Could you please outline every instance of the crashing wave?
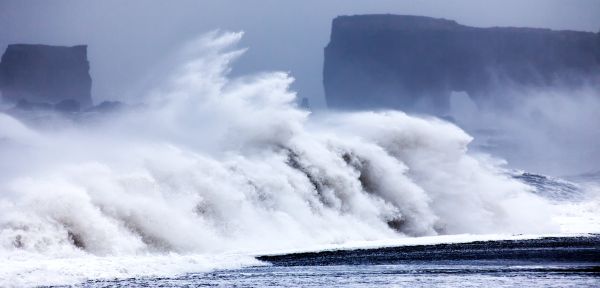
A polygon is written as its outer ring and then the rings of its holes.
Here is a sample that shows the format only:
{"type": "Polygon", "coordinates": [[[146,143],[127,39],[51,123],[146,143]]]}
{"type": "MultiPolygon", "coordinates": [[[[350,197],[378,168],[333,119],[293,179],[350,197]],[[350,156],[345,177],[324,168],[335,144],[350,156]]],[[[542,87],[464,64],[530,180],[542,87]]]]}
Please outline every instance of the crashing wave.
{"type": "Polygon", "coordinates": [[[509,176],[500,165],[488,157],[470,154],[467,150],[471,137],[456,126],[438,119],[414,117],[398,111],[348,113],[310,113],[295,106],[295,93],[289,90],[292,78],[284,72],[266,73],[237,78],[228,78],[231,63],[244,52],[234,48],[242,33],[213,33],[189,45],[181,54],[186,60],[173,74],[169,81],[143,99],[146,108],[118,111],[105,118],[37,127],[26,125],[7,115],[0,115],[0,255],[11,257],[17,253],[31,253],[59,257],[78,255],[134,255],[159,252],[194,253],[242,252],[427,235],[467,233],[537,233],[558,231],[558,225],[550,221],[552,208],[546,200],[532,193],[532,188],[509,176]]]}

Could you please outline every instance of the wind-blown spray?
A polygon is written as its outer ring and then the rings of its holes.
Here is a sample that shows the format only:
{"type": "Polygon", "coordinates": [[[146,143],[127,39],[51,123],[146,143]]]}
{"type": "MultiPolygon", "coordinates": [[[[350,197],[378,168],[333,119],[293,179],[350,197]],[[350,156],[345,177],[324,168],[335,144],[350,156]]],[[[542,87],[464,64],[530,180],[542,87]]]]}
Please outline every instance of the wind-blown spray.
{"type": "Polygon", "coordinates": [[[295,106],[295,93],[287,89],[293,80],[287,73],[266,73],[233,79],[227,77],[230,65],[244,50],[231,49],[241,37],[242,33],[211,33],[184,49],[184,55],[195,56],[176,69],[171,78],[144,99],[146,106],[64,125],[39,128],[24,124],[6,114],[0,114],[0,257],[8,258],[25,253],[55,257],[90,255],[137,255],[148,253],[202,253],[263,251],[367,240],[412,236],[463,233],[533,233],[558,231],[550,219],[551,207],[545,200],[531,193],[531,188],[511,178],[490,158],[468,154],[467,148],[472,138],[456,126],[440,120],[414,117],[398,111],[324,114],[312,116],[295,106]]]}

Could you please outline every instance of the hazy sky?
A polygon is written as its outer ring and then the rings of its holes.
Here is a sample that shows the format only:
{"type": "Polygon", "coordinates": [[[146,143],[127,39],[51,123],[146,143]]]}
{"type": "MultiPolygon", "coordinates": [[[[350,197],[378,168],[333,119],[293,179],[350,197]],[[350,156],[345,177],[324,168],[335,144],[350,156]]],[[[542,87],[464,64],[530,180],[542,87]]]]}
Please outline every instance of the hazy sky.
{"type": "Polygon", "coordinates": [[[148,86],[147,79],[162,68],[166,58],[185,42],[211,30],[220,29],[246,32],[242,46],[251,48],[234,68],[234,74],[243,74],[254,71],[275,70],[290,71],[297,81],[293,87],[304,97],[308,97],[314,107],[323,105],[322,76],[323,50],[328,41],[331,21],[337,15],[383,13],[422,15],[452,19],[466,25],[481,26],[526,26],[600,32],[600,0],[526,0],[476,1],[460,0],[420,1],[378,0],[360,1],[338,0],[313,0],[291,1],[264,0],[256,1],[140,1],[105,1],[46,1],[0,0],[0,49],[11,43],[37,43],[57,45],[88,44],[93,82],[93,97],[95,101],[133,97],[140,88],[148,86]]]}

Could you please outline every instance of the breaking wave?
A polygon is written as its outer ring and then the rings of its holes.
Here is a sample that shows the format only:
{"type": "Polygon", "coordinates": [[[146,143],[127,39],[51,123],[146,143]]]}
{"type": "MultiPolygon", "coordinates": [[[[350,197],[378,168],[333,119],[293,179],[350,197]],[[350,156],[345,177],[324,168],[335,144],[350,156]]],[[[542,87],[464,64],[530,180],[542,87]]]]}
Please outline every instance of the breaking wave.
{"type": "Polygon", "coordinates": [[[398,111],[348,113],[310,113],[297,107],[294,93],[287,88],[293,80],[286,72],[265,73],[236,78],[227,77],[231,63],[244,52],[234,47],[243,34],[214,32],[187,46],[181,56],[184,61],[166,82],[145,97],[143,106],[102,115],[49,121],[43,125],[25,124],[6,114],[0,115],[0,257],[8,259],[24,255],[59,257],[147,255],[157,253],[204,254],[262,251],[413,236],[470,233],[560,233],[560,226],[551,220],[555,209],[549,201],[532,193],[532,188],[507,174],[500,162],[484,155],[471,154],[467,148],[472,138],[456,126],[438,119],[414,117],[398,111]]]}

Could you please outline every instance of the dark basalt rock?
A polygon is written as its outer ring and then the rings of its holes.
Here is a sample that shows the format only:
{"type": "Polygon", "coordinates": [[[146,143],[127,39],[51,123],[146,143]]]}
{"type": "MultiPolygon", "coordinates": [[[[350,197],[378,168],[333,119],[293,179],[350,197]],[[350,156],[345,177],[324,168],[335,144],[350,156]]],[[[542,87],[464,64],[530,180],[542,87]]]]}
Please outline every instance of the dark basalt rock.
{"type": "Polygon", "coordinates": [[[13,109],[14,110],[15,109],[23,111],[45,111],[54,109],[53,105],[46,103],[32,103],[26,100],[22,99],[21,98],[16,104],[13,109]]]}
{"type": "Polygon", "coordinates": [[[362,15],[358,16],[341,16],[333,20],[330,42],[325,49],[324,83],[328,107],[340,109],[389,108],[432,113],[442,115],[448,109],[450,93],[454,91],[466,91],[476,104],[506,105],[500,92],[507,88],[524,89],[540,87],[595,85],[600,84],[600,34],[596,33],[526,28],[477,28],[460,25],[454,21],[417,16],[379,15],[362,15]]]}
{"type": "Polygon", "coordinates": [[[125,108],[126,105],[124,103],[117,101],[104,101],[99,104],[91,107],[84,111],[85,112],[92,112],[107,113],[119,111],[125,108]]]}
{"type": "Polygon", "coordinates": [[[91,78],[89,72],[90,65],[87,59],[87,46],[82,45],[70,47],[42,45],[16,44],[8,46],[0,61],[0,89],[2,93],[2,100],[11,103],[18,103],[24,101],[32,105],[50,105],[61,111],[75,111],[92,105],[91,92],[91,78]]]}
{"type": "Polygon", "coordinates": [[[81,108],[80,109],[80,104],[76,100],[68,99],[67,100],[63,100],[54,105],[54,109],[59,112],[68,113],[73,113],[80,112],[81,108]]]}

